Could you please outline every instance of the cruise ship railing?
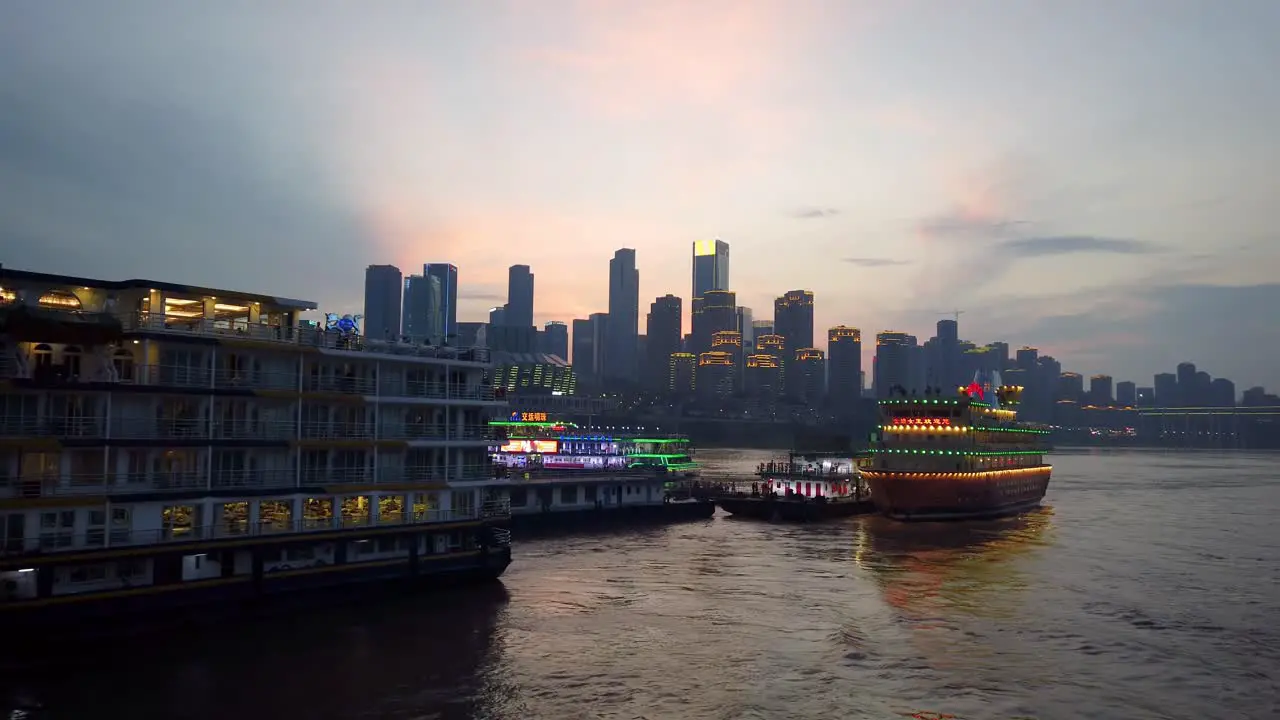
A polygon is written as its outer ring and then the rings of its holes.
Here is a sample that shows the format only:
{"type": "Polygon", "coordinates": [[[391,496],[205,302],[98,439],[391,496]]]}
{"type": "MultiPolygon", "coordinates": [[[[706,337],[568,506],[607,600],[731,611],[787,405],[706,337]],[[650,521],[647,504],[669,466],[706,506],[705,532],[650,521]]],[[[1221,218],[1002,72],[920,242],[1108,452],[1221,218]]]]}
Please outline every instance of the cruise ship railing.
{"type": "Polygon", "coordinates": [[[292,419],[206,418],[202,413],[199,417],[172,418],[103,417],[99,416],[8,417],[0,416],[0,437],[102,438],[176,440],[251,440],[264,441],[325,440],[488,441],[497,439],[497,432],[486,424],[400,423],[386,419],[378,430],[372,420],[339,420],[300,423],[292,419]]]}
{"type": "Polygon", "coordinates": [[[143,331],[157,333],[239,338],[248,340],[359,352],[371,352],[413,357],[425,357],[486,364],[491,360],[488,348],[467,348],[421,345],[410,343],[370,340],[361,336],[307,327],[278,325],[244,320],[228,320],[176,318],[158,313],[138,312],[122,314],[119,318],[126,332],[143,331]]]}
{"type": "Polygon", "coordinates": [[[510,506],[497,501],[466,509],[447,509],[409,510],[383,516],[334,514],[290,519],[265,519],[255,524],[245,520],[232,519],[210,524],[173,526],[147,530],[105,526],[78,533],[42,529],[37,537],[15,538],[0,537],[0,556],[35,555],[117,547],[129,547],[198,542],[266,536],[402,526],[416,526],[485,520],[499,520],[510,516],[510,506]]]}
{"type": "Polygon", "coordinates": [[[600,469],[569,469],[547,468],[531,470],[511,467],[503,476],[515,482],[524,483],[585,482],[615,482],[646,481],[665,476],[654,470],[643,470],[621,469],[616,470],[600,469]]]}
{"type": "Polygon", "coordinates": [[[450,473],[438,468],[406,467],[380,468],[375,472],[370,469],[339,469],[298,473],[292,470],[258,470],[214,471],[212,475],[202,471],[111,473],[41,473],[16,476],[0,476],[0,498],[30,498],[77,496],[148,494],[162,492],[265,490],[277,489],[287,491],[301,487],[340,485],[370,485],[370,491],[376,492],[379,484],[437,484],[496,480],[490,465],[464,465],[450,473]]]}
{"type": "Polygon", "coordinates": [[[347,394],[378,397],[391,401],[399,398],[446,399],[477,401],[494,401],[496,391],[490,386],[484,385],[385,378],[380,381],[371,374],[367,376],[314,375],[296,370],[231,369],[204,365],[138,364],[126,358],[115,357],[101,359],[86,355],[75,372],[45,373],[35,362],[27,362],[24,366],[8,358],[0,366],[0,379],[27,379],[43,385],[72,386],[87,384],[113,384],[163,388],[176,387],[229,391],[273,390],[285,392],[347,394]]]}

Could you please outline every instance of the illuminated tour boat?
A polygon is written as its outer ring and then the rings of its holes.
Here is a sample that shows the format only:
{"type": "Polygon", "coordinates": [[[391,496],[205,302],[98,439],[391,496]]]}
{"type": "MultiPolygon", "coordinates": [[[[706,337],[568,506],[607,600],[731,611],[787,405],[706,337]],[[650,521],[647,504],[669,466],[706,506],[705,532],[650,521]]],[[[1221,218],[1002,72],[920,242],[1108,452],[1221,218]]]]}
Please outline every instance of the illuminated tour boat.
{"type": "Polygon", "coordinates": [[[283,298],[140,280],[113,282],[0,269],[0,620],[101,617],[144,607],[186,605],[211,599],[237,600],[369,580],[422,578],[428,582],[496,578],[510,564],[509,510],[501,499],[488,457],[489,419],[506,404],[494,400],[487,351],[365,341],[358,333],[357,318],[329,315],[322,326],[299,319],[315,304],[283,298]]]}
{"type": "Polygon", "coordinates": [[[789,521],[810,521],[864,514],[876,510],[869,498],[869,490],[861,476],[861,467],[866,464],[868,455],[829,453],[791,453],[785,458],[760,464],[757,468],[757,480],[753,482],[748,493],[744,487],[735,487],[733,492],[718,497],[719,506],[728,513],[759,519],[789,521]]]}
{"type": "Polygon", "coordinates": [[[497,474],[507,478],[512,530],[567,530],[586,524],[597,525],[688,520],[710,517],[714,512],[715,502],[692,497],[698,478],[698,465],[692,458],[688,439],[682,436],[623,434],[607,430],[586,428],[555,419],[544,412],[512,412],[507,419],[490,421],[500,439],[491,449],[497,474]]]}
{"type": "Polygon", "coordinates": [[[874,464],[862,472],[880,513],[898,520],[964,520],[1012,515],[1037,507],[1046,493],[1052,468],[1044,462],[1044,431],[1017,421],[1016,410],[1023,387],[1002,385],[999,374],[994,372],[990,382],[981,383],[977,377],[954,398],[931,392],[922,397],[908,397],[902,392],[879,403],[881,424],[873,438],[874,464]]]}

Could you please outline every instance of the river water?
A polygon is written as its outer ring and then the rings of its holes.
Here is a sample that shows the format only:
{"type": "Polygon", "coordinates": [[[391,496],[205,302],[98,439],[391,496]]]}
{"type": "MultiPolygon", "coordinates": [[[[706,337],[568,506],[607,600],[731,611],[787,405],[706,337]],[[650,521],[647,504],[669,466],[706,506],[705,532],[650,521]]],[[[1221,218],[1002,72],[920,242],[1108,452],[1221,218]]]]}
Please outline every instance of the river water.
{"type": "MultiPolygon", "coordinates": [[[[811,526],[774,525],[726,517],[663,528],[523,542],[501,586],[364,601],[206,631],[146,637],[103,651],[100,658],[30,682],[57,718],[338,718],[649,719],[887,719],[943,713],[970,719],[1274,718],[1280,712],[1280,455],[1129,451],[1058,451],[1045,509],[1019,519],[964,525],[897,525],[872,517],[811,526]]],[[[769,452],[716,450],[699,455],[710,468],[752,470],[769,452]]]]}

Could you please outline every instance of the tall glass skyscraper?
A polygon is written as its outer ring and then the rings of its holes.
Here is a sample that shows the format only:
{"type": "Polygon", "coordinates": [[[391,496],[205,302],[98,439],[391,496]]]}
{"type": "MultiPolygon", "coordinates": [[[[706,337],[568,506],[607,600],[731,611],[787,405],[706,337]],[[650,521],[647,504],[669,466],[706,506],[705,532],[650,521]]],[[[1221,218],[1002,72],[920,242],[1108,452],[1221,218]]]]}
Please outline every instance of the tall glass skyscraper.
{"type": "Polygon", "coordinates": [[[426,263],[424,267],[424,276],[436,278],[440,288],[440,317],[438,321],[439,331],[444,343],[448,345],[456,344],[458,332],[457,323],[457,281],[458,271],[455,265],[448,263],[426,263]]]}
{"type": "Polygon", "coordinates": [[[639,318],[639,277],[636,265],[636,253],[634,249],[624,248],[616,251],[609,264],[609,317],[606,337],[605,362],[602,373],[605,377],[628,382],[637,380],[637,362],[639,318]]]}
{"type": "Polygon", "coordinates": [[[715,238],[715,240],[701,240],[693,242],[692,273],[692,298],[701,298],[710,290],[729,290],[729,246],[727,242],[715,238]]]}

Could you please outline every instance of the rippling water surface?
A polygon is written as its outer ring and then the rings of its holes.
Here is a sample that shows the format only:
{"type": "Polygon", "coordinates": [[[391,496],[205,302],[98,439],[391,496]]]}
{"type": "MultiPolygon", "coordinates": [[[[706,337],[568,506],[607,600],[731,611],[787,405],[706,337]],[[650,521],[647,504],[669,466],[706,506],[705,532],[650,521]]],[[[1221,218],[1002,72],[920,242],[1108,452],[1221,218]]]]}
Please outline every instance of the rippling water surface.
{"type": "MultiPolygon", "coordinates": [[[[552,718],[726,718],[897,718],[928,710],[964,718],[1272,718],[1280,714],[1280,490],[1277,455],[1084,451],[1055,453],[1055,473],[1043,511],[1017,519],[964,525],[898,525],[872,517],[814,526],[771,525],[726,517],[657,529],[522,543],[501,587],[366,601],[349,607],[304,611],[234,627],[137,639],[85,665],[26,681],[59,718],[552,718]]],[[[756,451],[705,451],[700,458],[712,466],[752,468],[769,454],[756,451]]]]}

